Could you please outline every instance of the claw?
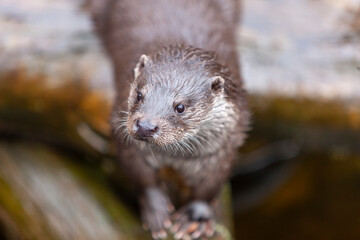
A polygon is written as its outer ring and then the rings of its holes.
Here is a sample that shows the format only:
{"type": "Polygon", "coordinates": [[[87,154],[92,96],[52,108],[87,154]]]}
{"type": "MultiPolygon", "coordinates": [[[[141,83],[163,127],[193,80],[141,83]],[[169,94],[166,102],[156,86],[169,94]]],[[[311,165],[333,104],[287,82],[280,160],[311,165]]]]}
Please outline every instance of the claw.
{"type": "Polygon", "coordinates": [[[199,223],[197,222],[192,222],[187,228],[187,233],[192,233],[198,229],[199,225],[199,223]]]}
{"type": "Polygon", "coordinates": [[[173,234],[177,233],[181,226],[180,224],[174,224],[172,228],[171,227],[171,231],[173,234]]]}
{"type": "Polygon", "coordinates": [[[168,220],[165,220],[163,224],[166,229],[170,229],[172,225],[172,223],[170,219],[166,219],[168,220]]]}
{"type": "Polygon", "coordinates": [[[167,235],[166,231],[162,230],[158,233],[159,238],[161,239],[165,239],[167,236],[167,235]]]}
{"type": "Polygon", "coordinates": [[[201,231],[197,230],[198,231],[193,232],[191,236],[192,239],[196,239],[200,237],[201,235],[201,231]]]}
{"type": "Polygon", "coordinates": [[[158,239],[158,235],[157,232],[152,232],[151,234],[153,239],[158,239]]]}
{"type": "Polygon", "coordinates": [[[178,232],[174,235],[175,240],[176,239],[182,239],[185,233],[181,231],[180,231],[178,232]]]}

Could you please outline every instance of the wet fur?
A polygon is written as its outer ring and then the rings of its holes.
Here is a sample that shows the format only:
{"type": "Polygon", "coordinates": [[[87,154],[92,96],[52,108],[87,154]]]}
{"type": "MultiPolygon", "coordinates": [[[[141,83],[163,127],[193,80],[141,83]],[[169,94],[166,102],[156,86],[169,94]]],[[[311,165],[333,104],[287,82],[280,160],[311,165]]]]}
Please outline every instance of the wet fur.
{"type": "MultiPolygon", "coordinates": [[[[198,200],[210,203],[214,200],[230,174],[237,149],[244,141],[249,122],[249,113],[247,109],[246,96],[240,75],[238,57],[236,50],[236,32],[239,16],[238,0],[209,0],[205,1],[191,0],[114,0],[102,1],[93,0],[91,4],[96,29],[113,64],[117,94],[111,121],[117,144],[118,156],[123,169],[137,186],[139,190],[140,199],[146,199],[147,189],[159,189],[162,185],[157,172],[166,167],[170,167],[180,175],[185,183],[191,190],[187,202],[198,200]],[[162,127],[158,136],[145,142],[134,139],[134,121],[144,116],[149,117],[162,127]],[[177,102],[185,102],[187,107],[186,111],[181,117],[171,112],[177,102]],[[143,93],[144,101],[138,104],[135,99],[138,91],[143,93]]],[[[161,199],[167,198],[165,194],[161,199]]]]}

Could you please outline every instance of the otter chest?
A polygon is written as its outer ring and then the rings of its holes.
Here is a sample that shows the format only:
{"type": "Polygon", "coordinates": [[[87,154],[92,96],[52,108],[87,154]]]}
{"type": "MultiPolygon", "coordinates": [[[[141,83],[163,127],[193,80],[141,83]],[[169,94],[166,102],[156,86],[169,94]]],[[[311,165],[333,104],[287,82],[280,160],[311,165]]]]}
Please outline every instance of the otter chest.
{"type": "Polygon", "coordinates": [[[187,179],[185,179],[183,175],[171,167],[163,167],[157,170],[157,177],[161,185],[161,188],[167,192],[172,201],[175,205],[181,205],[185,203],[190,199],[191,199],[192,188],[188,183],[187,179]]]}
{"type": "Polygon", "coordinates": [[[165,182],[170,181],[177,180],[175,181],[181,184],[177,184],[182,187],[186,185],[190,187],[204,181],[208,177],[208,173],[218,166],[218,160],[216,156],[212,156],[205,158],[194,158],[190,159],[180,158],[174,158],[166,156],[159,154],[152,154],[147,156],[145,160],[152,168],[156,169],[160,176],[162,177],[161,180],[165,182]]]}

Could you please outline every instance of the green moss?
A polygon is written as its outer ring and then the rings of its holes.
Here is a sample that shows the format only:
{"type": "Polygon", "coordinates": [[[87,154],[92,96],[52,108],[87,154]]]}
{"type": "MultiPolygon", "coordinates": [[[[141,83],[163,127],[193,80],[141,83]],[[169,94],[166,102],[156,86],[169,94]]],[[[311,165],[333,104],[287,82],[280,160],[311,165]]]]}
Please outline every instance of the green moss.
{"type": "Polygon", "coordinates": [[[3,209],[3,213],[7,215],[5,219],[0,219],[8,231],[6,234],[11,237],[11,239],[37,240],[41,240],[45,238],[50,240],[54,239],[51,234],[49,234],[47,228],[42,228],[42,233],[40,237],[33,229],[34,223],[38,226],[45,225],[40,216],[39,218],[29,214],[24,208],[22,204],[18,197],[4,179],[0,178],[0,210],[3,209]]]}
{"type": "Polygon", "coordinates": [[[126,239],[134,239],[129,236],[134,236],[134,233],[138,233],[143,231],[141,227],[140,222],[134,216],[112,193],[111,188],[107,182],[105,176],[99,171],[97,171],[92,168],[84,168],[76,164],[67,163],[67,165],[72,172],[95,197],[97,200],[104,208],[111,218],[120,228],[123,233],[129,238],[126,239]]]}
{"type": "Polygon", "coordinates": [[[23,217],[26,215],[22,206],[16,196],[13,192],[11,187],[9,186],[5,180],[0,177],[0,204],[2,208],[7,210],[7,211],[11,212],[12,220],[17,223],[17,227],[21,228],[25,228],[26,226],[25,222],[23,217]]]}

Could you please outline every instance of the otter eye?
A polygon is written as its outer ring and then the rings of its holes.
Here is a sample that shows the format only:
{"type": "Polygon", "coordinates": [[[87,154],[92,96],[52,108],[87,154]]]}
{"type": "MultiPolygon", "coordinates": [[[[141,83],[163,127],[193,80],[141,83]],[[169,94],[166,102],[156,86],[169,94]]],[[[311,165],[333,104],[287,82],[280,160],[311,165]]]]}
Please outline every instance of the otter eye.
{"type": "Polygon", "coordinates": [[[181,113],[183,113],[185,110],[185,106],[182,104],[177,104],[175,108],[176,112],[181,113]]]}
{"type": "Polygon", "coordinates": [[[143,98],[143,97],[142,93],[138,92],[137,95],[137,102],[140,102],[143,98]]]}

